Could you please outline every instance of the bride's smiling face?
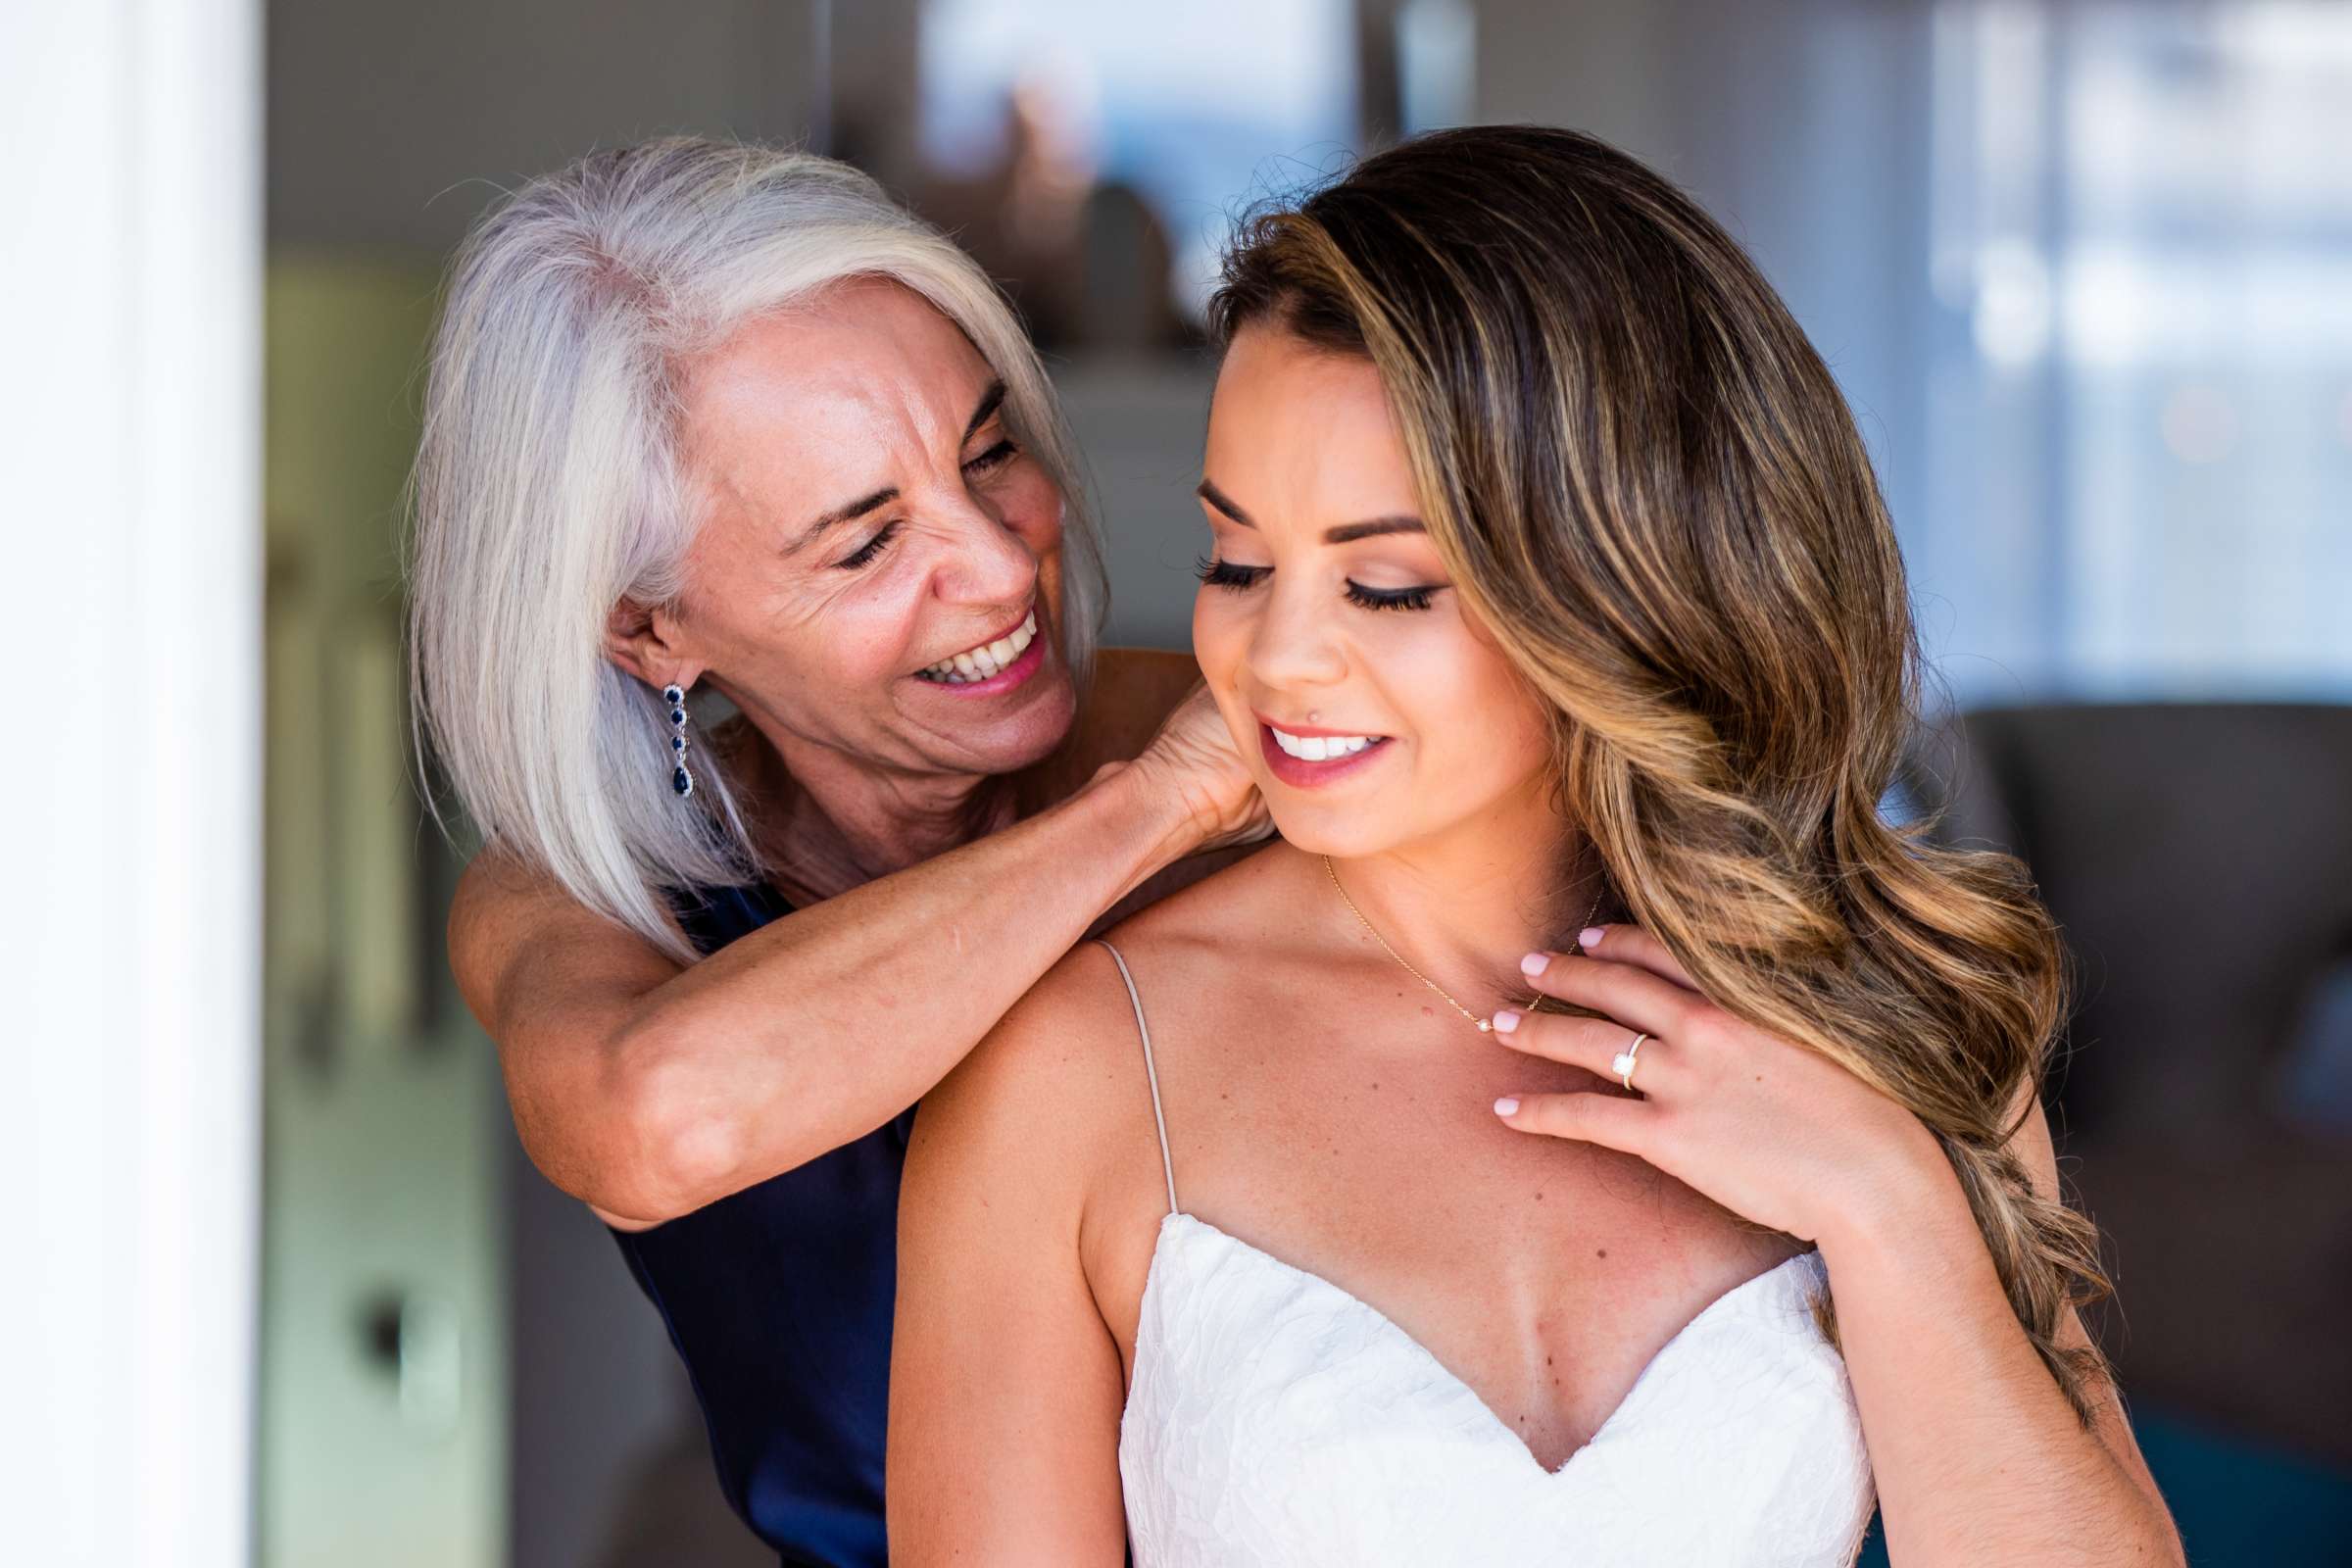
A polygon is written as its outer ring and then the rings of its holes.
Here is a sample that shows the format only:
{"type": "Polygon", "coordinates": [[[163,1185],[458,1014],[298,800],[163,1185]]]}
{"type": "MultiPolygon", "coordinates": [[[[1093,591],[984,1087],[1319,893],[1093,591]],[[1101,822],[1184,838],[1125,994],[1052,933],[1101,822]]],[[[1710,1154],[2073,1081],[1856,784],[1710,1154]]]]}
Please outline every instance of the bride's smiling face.
{"type": "Polygon", "coordinates": [[[1422,524],[1416,491],[1381,381],[1369,359],[1320,351],[1277,326],[1251,323],[1235,334],[1215,385],[1200,497],[1213,542],[1194,611],[1193,645],[1205,678],[1285,839],[1301,849],[1353,858],[1433,840],[1497,808],[1514,816],[1544,798],[1548,749],[1539,701],[1466,613],[1422,524]]]}

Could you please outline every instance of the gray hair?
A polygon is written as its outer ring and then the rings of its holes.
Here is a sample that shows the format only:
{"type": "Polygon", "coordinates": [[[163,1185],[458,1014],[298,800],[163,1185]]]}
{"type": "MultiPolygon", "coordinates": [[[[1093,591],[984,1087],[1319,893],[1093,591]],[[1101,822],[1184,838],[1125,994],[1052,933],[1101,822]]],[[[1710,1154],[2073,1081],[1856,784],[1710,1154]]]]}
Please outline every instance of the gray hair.
{"type": "Polygon", "coordinates": [[[676,368],[754,318],[850,277],[891,278],[926,299],[959,327],[1005,385],[1005,418],[1064,496],[1063,652],[1083,693],[1107,601],[1102,556],[1067,428],[1040,361],[1004,296],[966,253],[895,204],[863,172],[824,157],[702,138],[669,138],[593,155],[528,183],[476,223],[454,260],[429,368],[420,452],[411,484],[411,683],[419,729],[483,840],[551,874],[575,899],[685,962],[695,956],[670,916],[663,890],[751,881],[758,864],[725,769],[702,750],[691,798],[672,794],[667,703],[606,658],[608,616],[619,602],[674,603],[696,525],[676,448],[676,368]]]}

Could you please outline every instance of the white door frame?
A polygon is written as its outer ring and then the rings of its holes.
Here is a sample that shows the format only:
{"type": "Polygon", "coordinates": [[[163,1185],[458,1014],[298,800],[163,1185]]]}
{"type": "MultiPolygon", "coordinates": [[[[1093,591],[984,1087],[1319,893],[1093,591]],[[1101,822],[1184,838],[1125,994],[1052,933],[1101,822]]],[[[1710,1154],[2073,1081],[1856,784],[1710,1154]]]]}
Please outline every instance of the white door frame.
{"type": "Polygon", "coordinates": [[[0,788],[0,1194],[15,1223],[0,1271],[0,1557],[26,1564],[239,1568],[250,1560],[259,1127],[262,86],[260,0],[22,0],[0,8],[0,144],[12,148],[12,201],[0,223],[0,311],[10,351],[0,365],[0,580],[10,608],[9,734],[0,788]]]}

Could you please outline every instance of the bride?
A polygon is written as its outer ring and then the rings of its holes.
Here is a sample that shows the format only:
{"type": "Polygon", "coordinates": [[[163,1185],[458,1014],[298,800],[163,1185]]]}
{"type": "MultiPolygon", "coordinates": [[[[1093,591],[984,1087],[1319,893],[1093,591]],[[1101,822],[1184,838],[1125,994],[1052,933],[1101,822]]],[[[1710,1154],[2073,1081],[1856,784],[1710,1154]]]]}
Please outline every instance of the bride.
{"type": "Polygon", "coordinates": [[[1285,841],[1073,951],[920,1107],[905,1179],[887,1489],[894,1562],[1182,1564],[1849,1563],[1877,1499],[1894,1564],[2180,1562],[2178,1542],[2076,1306],[2102,1292],[2091,1227],[2061,1204],[2037,1085],[2062,1004],[2057,938],[2016,861],[1935,847],[1879,814],[1918,679],[1902,568],[1860,439],[1825,367],[1742,252],[1678,190],[1591,138],[1529,126],[1454,130],[1406,143],[1245,230],[1211,313],[1223,345],[1200,493],[1213,545],[1195,612],[1195,653],[1285,841]]]}

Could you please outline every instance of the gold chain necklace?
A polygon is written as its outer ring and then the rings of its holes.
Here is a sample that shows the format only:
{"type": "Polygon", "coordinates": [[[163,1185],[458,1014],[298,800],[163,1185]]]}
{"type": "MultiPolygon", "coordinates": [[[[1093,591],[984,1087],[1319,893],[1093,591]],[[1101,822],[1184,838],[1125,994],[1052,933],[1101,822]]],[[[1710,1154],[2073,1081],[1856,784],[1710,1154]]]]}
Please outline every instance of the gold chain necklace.
{"type": "MultiPolygon", "coordinates": [[[[1392,958],[1443,999],[1481,1032],[1492,1032],[1492,1021],[1474,1014],[1451,995],[1398,954],[1371,924],[1341,884],[1330,857],[1326,854],[1320,858],[1333,886],[1362,927],[1392,958]]],[[[1595,899],[1578,929],[1589,927],[1599,906],[1601,894],[1596,890],[1595,899]]],[[[1529,1011],[1537,1010],[1544,997],[1539,990],[1524,1006],[1529,1011]]]]}

